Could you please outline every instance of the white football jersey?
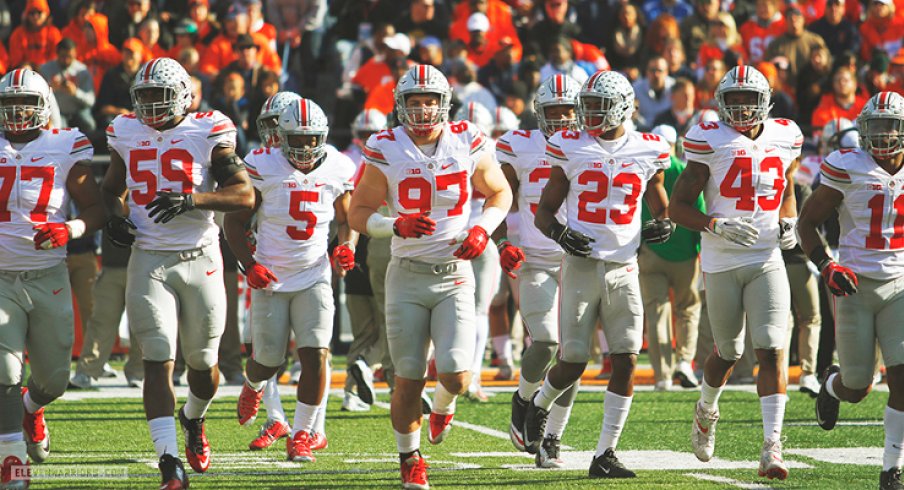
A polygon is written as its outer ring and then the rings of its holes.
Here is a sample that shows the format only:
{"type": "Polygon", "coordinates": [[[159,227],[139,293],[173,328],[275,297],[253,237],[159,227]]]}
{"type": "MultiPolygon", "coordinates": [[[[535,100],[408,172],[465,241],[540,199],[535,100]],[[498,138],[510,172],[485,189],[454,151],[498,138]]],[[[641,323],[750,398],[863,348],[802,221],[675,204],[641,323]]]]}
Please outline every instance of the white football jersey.
{"type": "MultiPolygon", "coordinates": [[[[469,227],[477,225],[483,214],[483,210],[486,200],[485,196],[475,189],[472,193],[471,212],[469,219],[469,227]]],[[[485,135],[485,148],[489,151],[495,148],[496,141],[492,138],[485,135]]],[[[492,234],[495,230],[487,230],[488,234],[492,234]]],[[[494,163],[498,165],[499,163],[494,156],[494,163]]]]}
{"type": "MultiPolygon", "coordinates": [[[[526,262],[547,266],[558,266],[564,253],[560,245],[544,235],[534,224],[534,217],[543,189],[550,178],[551,166],[546,156],[546,138],[543,132],[538,130],[513,130],[504,134],[496,143],[496,159],[502,164],[508,164],[513,168],[518,180],[517,203],[518,207],[516,220],[519,224],[518,237],[519,243],[526,256],[526,262]]],[[[558,210],[556,217],[559,222],[566,223],[566,212],[564,207],[558,210]]]]}
{"type": "Polygon", "coordinates": [[[93,157],[93,148],[88,139],[77,129],[42,130],[36,139],[17,149],[0,134],[0,271],[20,271],[44,269],[57,265],[66,258],[66,246],[47,250],[35,250],[33,225],[44,223],[62,223],[66,221],[70,197],[66,186],[69,172],[77,162],[89,160],[93,157]]]}
{"type": "Polygon", "coordinates": [[[150,250],[187,250],[218,242],[218,232],[213,211],[196,209],[180,215],[167,223],[154,223],[144,206],[155,200],[157,191],[167,191],[189,193],[209,192],[214,190],[215,182],[209,170],[212,151],[217,146],[235,147],[236,131],[232,121],[219,111],[188,114],[179,125],[161,132],[143,124],[132,114],[117,116],[107,128],[107,141],[110,148],[118,153],[125,163],[130,217],[137,227],[135,247],[150,250]]]}
{"type": "Polygon", "coordinates": [[[797,124],[787,119],[767,119],[759,136],[753,141],[720,121],[702,123],[693,127],[688,132],[683,145],[688,160],[708,166],[710,175],[704,190],[707,213],[716,218],[749,218],[759,231],[759,238],[753,246],[745,247],[728,241],[710,233],[703,233],[701,245],[701,267],[704,272],[713,273],[734,269],[743,266],[782,260],[779,245],[779,213],[785,188],[793,183],[785,180],[786,171],[800,155],[803,137],[797,124]]]}
{"type": "Polygon", "coordinates": [[[246,168],[253,185],[260,192],[262,201],[257,212],[258,225],[255,260],[272,270],[280,281],[271,283],[270,290],[290,292],[306,289],[321,280],[328,280],[330,272],[328,254],[330,223],[334,218],[334,201],[345,193],[352,190],[352,179],[356,167],[349,158],[327,145],[324,161],[314,170],[306,174],[295,169],[286,159],[279,148],[262,148],[254,151],[246,157],[246,168]]]}
{"type": "Polygon", "coordinates": [[[904,174],[890,175],[877,164],[869,154],[859,149],[844,149],[830,153],[821,166],[821,183],[842,193],[843,201],[838,209],[840,228],[839,257],[840,263],[852,269],[856,274],[879,280],[887,280],[904,275],[904,174]]]}
{"type": "Polygon", "coordinates": [[[622,263],[634,262],[640,243],[641,221],[640,205],[649,180],[659,171],[670,167],[670,145],[658,135],[637,132],[632,130],[616,140],[601,142],[586,132],[561,131],[553,135],[547,142],[546,153],[552,165],[561,167],[570,183],[565,205],[568,227],[594,238],[590,258],[622,263]]]}
{"type": "Polygon", "coordinates": [[[418,212],[430,212],[430,218],[436,222],[435,234],[415,239],[404,239],[397,236],[392,237],[392,255],[433,262],[454,260],[453,254],[459,245],[449,245],[451,241],[468,228],[469,218],[471,214],[472,176],[479,160],[485,150],[486,138],[476,126],[466,121],[445,124],[433,156],[427,156],[412,141],[401,125],[370,136],[364,150],[365,162],[383,173],[387,177],[389,189],[387,201],[391,217],[418,212]]]}

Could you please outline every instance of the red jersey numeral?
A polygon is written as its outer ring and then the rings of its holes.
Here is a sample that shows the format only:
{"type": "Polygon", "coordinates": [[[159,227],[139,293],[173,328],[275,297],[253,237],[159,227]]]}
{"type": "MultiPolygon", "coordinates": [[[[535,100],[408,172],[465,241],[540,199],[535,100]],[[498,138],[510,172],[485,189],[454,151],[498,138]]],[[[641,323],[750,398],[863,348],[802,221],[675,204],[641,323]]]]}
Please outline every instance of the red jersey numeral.
{"type": "Polygon", "coordinates": [[[319,193],[315,191],[293,191],[290,195],[289,215],[296,221],[305,223],[305,227],[287,226],[285,231],[292,240],[308,240],[313,236],[314,230],[317,223],[317,217],[314,212],[303,210],[303,203],[308,202],[319,202],[319,193]]]}
{"type": "Polygon", "coordinates": [[[561,134],[563,139],[567,139],[578,140],[580,137],[580,133],[577,131],[568,130],[564,130],[561,134]]]}
{"type": "Polygon", "coordinates": [[[448,211],[447,216],[456,216],[462,214],[464,204],[466,203],[468,198],[467,183],[467,173],[463,171],[451,174],[437,175],[435,178],[437,190],[444,190],[454,186],[459,186],[459,198],[454,207],[448,211]]]}
{"type": "MultiPolygon", "coordinates": [[[[136,183],[144,185],[147,189],[143,191],[136,189],[131,191],[131,200],[138,205],[145,206],[154,199],[159,188],[158,175],[152,170],[139,170],[139,162],[156,161],[158,157],[158,148],[143,148],[130,150],[128,164],[131,177],[136,183]]],[[[192,178],[194,161],[191,153],[181,148],[172,148],[160,154],[160,176],[168,182],[181,185],[180,189],[160,189],[176,192],[193,193],[193,182],[192,178]],[[181,168],[176,168],[175,163],[181,163],[181,168]]]]}
{"type": "Polygon", "coordinates": [[[717,122],[703,122],[699,124],[699,126],[702,130],[711,130],[718,129],[719,126],[717,122]]]}
{"type": "MultiPolygon", "coordinates": [[[[548,181],[551,175],[551,167],[538,167],[531,171],[528,177],[529,183],[538,183],[541,181],[548,181]]],[[[538,203],[529,203],[531,213],[535,215],[538,207],[538,203]]],[[[542,186],[545,187],[545,182],[542,186]]]]}
{"type": "MultiPolygon", "coordinates": [[[[33,167],[29,166],[22,166],[19,171],[19,177],[23,181],[41,180],[41,185],[35,206],[30,213],[30,221],[38,223],[46,222],[48,218],[47,210],[52,192],[55,175],[55,168],[50,166],[33,167]]],[[[0,222],[9,222],[12,218],[9,208],[9,202],[16,177],[17,167],[0,167],[0,222]]]]}
{"type": "MultiPolygon", "coordinates": [[[[432,209],[432,192],[433,188],[430,181],[423,177],[407,177],[399,183],[398,203],[405,209],[407,213],[412,212],[426,213],[432,209]]],[[[453,173],[434,176],[437,190],[444,190],[454,186],[459,187],[459,198],[455,205],[447,211],[447,216],[455,216],[463,214],[463,207],[470,197],[468,192],[467,171],[453,173]]]]}
{"type": "Polygon", "coordinates": [[[776,178],[773,182],[773,189],[774,193],[771,197],[765,196],[756,197],[756,193],[753,182],[752,167],[752,157],[736,157],[720,185],[720,192],[723,197],[736,199],[736,210],[754,211],[757,203],[763,211],[772,211],[778,208],[781,203],[785,186],[785,180],[782,171],[782,163],[780,157],[768,157],[761,160],[759,165],[761,173],[768,173],[775,169],[776,178]]]}
{"type": "Polygon", "coordinates": [[[450,124],[450,129],[454,134],[458,134],[462,133],[466,131],[468,127],[468,123],[465,121],[461,121],[459,122],[450,124]]]}
{"type": "Polygon", "coordinates": [[[885,250],[883,249],[895,250],[904,248],[904,195],[898,196],[893,203],[893,210],[894,216],[892,237],[887,242],[883,234],[883,223],[885,216],[885,196],[882,194],[877,194],[868,201],[868,206],[871,210],[870,227],[869,235],[866,237],[865,246],[868,249],[885,250]]]}
{"type": "Polygon", "coordinates": [[[377,134],[376,138],[378,141],[383,140],[395,141],[395,137],[392,131],[393,130],[383,130],[377,134]]]}
{"type": "Polygon", "coordinates": [[[512,135],[528,138],[530,137],[530,131],[526,130],[516,130],[512,131],[512,135]]]}
{"type": "MultiPolygon", "coordinates": [[[[601,202],[607,197],[609,189],[609,177],[603,172],[589,170],[582,173],[578,178],[578,183],[582,185],[596,183],[596,190],[587,190],[578,195],[578,220],[593,223],[604,224],[607,220],[607,209],[600,207],[593,211],[587,209],[588,204],[597,204],[601,202]]],[[[620,211],[616,209],[609,210],[608,215],[613,224],[627,224],[631,223],[636,212],[638,200],[641,192],[642,183],[638,174],[628,173],[623,173],[615,175],[611,182],[613,187],[631,187],[629,193],[625,196],[624,203],[627,207],[627,211],[620,211]]]]}

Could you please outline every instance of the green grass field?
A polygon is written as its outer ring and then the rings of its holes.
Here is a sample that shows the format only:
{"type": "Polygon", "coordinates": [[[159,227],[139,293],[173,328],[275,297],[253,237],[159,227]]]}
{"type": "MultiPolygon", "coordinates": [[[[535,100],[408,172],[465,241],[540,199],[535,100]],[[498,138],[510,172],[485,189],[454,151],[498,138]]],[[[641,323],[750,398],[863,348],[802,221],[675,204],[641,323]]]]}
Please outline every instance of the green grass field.
{"type": "MultiPolygon", "coordinates": [[[[442,446],[431,446],[423,435],[423,451],[430,463],[430,484],[435,488],[593,488],[604,486],[639,488],[770,488],[845,489],[872,488],[877,485],[883,437],[881,418],[887,393],[877,392],[860,404],[842,406],[842,424],[830,433],[820,430],[813,420],[813,401],[805,395],[792,392],[785,420],[785,458],[792,466],[788,481],[776,482],[757,477],[756,470],[762,438],[758,399],[753,392],[727,391],[720,400],[722,418],[717,429],[716,461],[699,464],[691,453],[689,437],[696,391],[658,393],[638,392],[618,449],[621,459],[639,474],[635,480],[604,482],[586,479],[586,471],[600,431],[603,392],[581,392],[562,442],[572,448],[563,453],[572,470],[535,470],[532,458],[516,452],[506,437],[509,417],[510,392],[497,393],[488,404],[475,404],[461,399],[455,421],[459,423],[442,446]],[[855,451],[831,448],[870,448],[855,451]]],[[[305,465],[285,461],[285,446],[283,440],[264,452],[248,452],[247,445],[258,429],[241,428],[235,420],[235,396],[222,396],[215,401],[208,415],[208,433],[213,449],[212,467],[206,475],[190,474],[192,488],[224,489],[313,488],[399,488],[398,462],[386,406],[388,395],[382,393],[379,404],[367,413],[340,412],[340,398],[331,397],[326,427],[330,446],[317,454],[317,462],[305,465]]],[[[32,489],[155,488],[160,480],[140,398],[60,400],[47,409],[52,448],[50,460],[34,469],[52,476],[34,478],[32,489]],[[98,468],[120,476],[111,479],[57,477],[77,471],[93,474],[98,468]]],[[[283,401],[291,421],[294,402],[286,395],[283,401]]]]}

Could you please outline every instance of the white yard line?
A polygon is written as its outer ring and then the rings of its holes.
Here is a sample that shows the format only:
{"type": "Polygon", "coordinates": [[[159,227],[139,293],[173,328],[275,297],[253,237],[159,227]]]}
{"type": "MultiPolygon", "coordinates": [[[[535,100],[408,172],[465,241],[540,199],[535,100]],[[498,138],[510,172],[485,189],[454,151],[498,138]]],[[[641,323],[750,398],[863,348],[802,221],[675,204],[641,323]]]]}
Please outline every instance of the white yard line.
{"type": "Polygon", "coordinates": [[[697,479],[721,484],[730,485],[737,488],[757,490],[773,490],[773,487],[752,483],[746,483],[736,480],[730,478],[702,473],[685,473],[684,476],[692,477],[697,479]]]}

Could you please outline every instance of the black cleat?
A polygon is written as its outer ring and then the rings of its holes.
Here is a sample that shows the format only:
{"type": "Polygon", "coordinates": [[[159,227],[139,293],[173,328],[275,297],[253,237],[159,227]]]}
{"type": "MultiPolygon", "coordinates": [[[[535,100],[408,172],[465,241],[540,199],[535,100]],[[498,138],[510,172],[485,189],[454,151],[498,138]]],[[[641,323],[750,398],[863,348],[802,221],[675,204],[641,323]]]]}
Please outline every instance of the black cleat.
{"type": "Polygon", "coordinates": [[[422,415],[427,416],[431,414],[433,409],[433,404],[431,399],[426,393],[422,391],[421,396],[421,401],[422,415]]]}
{"type": "Polygon", "coordinates": [[[831,365],[825,370],[822,383],[816,399],[815,409],[816,419],[819,426],[825,430],[832,430],[836,424],[838,418],[840,401],[829,394],[827,388],[827,382],[831,374],[840,372],[840,367],[837,365],[831,365]]]}
{"type": "Polygon", "coordinates": [[[159,460],[158,467],[161,472],[162,482],[159,490],[180,490],[189,488],[189,481],[182,462],[179,458],[169,454],[164,454],[159,460]]]}
{"type": "Polygon", "coordinates": [[[618,459],[615,454],[613,449],[609,448],[601,455],[595,458],[592,462],[589,471],[590,478],[632,478],[637,477],[635,473],[624,466],[618,459]]]}
{"type": "Polygon", "coordinates": [[[524,436],[523,430],[527,410],[529,402],[522,399],[516,390],[512,395],[511,410],[511,421],[509,433],[511,441],[517,450],[521,451],[525,451],[524,436]]]}
{"type": "Polygon", "coordinates": [[[536,406],[534,403],[537,395],[535,393],[526,410],[523,433],[525,450],[531,454],[536,454],[543,439],[549,413],[548,411],[536,406]]]}
{"type": "Polygon", "coordinates": [[[902,471],[901,468],[894,468],[882,472],[880,476],[880,490],[904,490],[904,484],[901,480],[902,471]]]}

